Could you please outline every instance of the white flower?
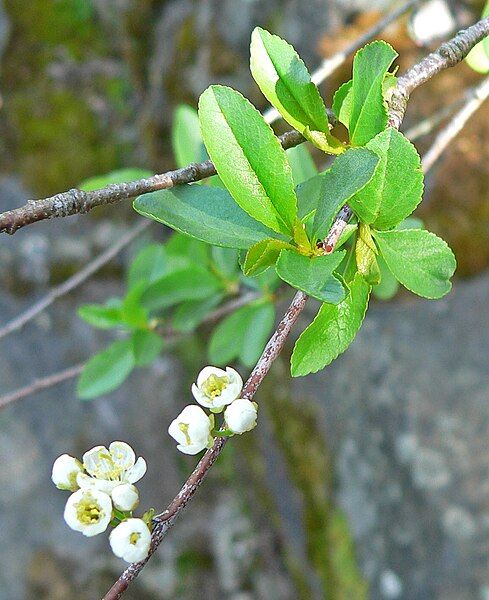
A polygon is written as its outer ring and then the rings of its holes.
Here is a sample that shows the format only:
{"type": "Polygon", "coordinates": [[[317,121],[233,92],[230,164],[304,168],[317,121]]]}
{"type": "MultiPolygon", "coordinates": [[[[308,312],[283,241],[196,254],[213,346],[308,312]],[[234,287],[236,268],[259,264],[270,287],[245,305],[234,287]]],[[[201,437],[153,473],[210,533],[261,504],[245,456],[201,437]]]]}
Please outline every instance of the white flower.
{"type": "Polygon", "coordinates": [[[96,535],[105,531],[112,518],[112,502],[109,495],[101,491],[94,489],[84,490],[80,489],[69,497],[64,510],[64,518],[68,526],[88,537],[96,535]]]}
{"type": "Polygon", "coordinates": [[[58,489],[65,490],[74,491],[78,490],[79,486],[76,481],[78,473],[83,473],[83,466],[79,460],[66,454],[63,454],[55,460],[52,470],[52,480],[58,489]]]}
{"type": "Polygon", "coordinates": [[[178,417],[169,426],[168,432],[178,443],[177,447],[182,453],[194,455],[198,453],[212,444],[212,438],[210,434],[212,427],[212,421],[201,407],[194,405],[190,405],[185,407],[178,417]]]}
{"type": "Polygon", "coordinates": [[[257,404],[245,399],[236,399],[231,405],[227,407],[224,413],[225,420],[228,427],[233,433],[240,434],[251,430],[256,426],[257,414],[257,404]]]}
{"type": "Polygon", "coordinates": [[[81,489],[97,489],[109,493],[117,486],[123,483],[135,483],[143,477],[147,468],[144,458],[140,457],[136,460],[134,451],[126,442],[116,441],[110,444],[109,449],[103,446],[96,446],[83,455],[83,465],[88,474],[80,473],[77,477],[77,482],[81,489]]]}
{"type": "Polygon", "coordinates": [[[142,519],[130,518],[118,525],[111,533],[109,538],[111,547],[115,555],[130,563],[143,561],[148,555],[151,542],[151,534],[149,528],[142,519]]]}
{"type": "Polygon", "coordinates": [[[132,484],[126,483],[117,486],[112,491],[111,496],[115,508],[122,511],[131,511],[135,509],[139,502],[139,494],[137,488],[132,484]]]}
{"type": "Polygon", "coordinates": [[[203,406],[212,409],[221,409],[232,402],[239,397],[243,386],[243,382],[239,373],[230,367],[226,367],[225,371],[215,367],[207,366],[199,373],[196,384],[192,384],[192,393],[197,402],[203,406]]]}

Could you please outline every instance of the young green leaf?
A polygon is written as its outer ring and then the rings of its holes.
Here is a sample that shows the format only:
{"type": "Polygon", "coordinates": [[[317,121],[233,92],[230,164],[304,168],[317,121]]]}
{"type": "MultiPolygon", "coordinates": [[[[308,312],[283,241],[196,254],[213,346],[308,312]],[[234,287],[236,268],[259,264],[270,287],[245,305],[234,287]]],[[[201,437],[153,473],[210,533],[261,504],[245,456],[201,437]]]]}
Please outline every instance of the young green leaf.
{"type": "Polygon", "coordinates": [[[239,205],[255,219],[277,232],[290,235],[297,215],[297,206],[291,169],[287,161],[285,152],[273,131],[253,105],[238,92],[230,88],[222,86],[210,86],[201,96],[199,102],[199,115],[204,142],[219,175],[229,191],[239,205]]]}
{"type": "Polygon", "coordinates": [[[353,76],[351,106],[351,113],[349,121],[350,142],[356,146],[363,146],[371,139],[386,128],[387,121],[387,110],[383,95],[383,82],[388,70],[397,54],[389,44],[383,41],[374,41],[357,52],[353,62],[353,76]]]}
{"type": "Polygon", "coordinates": [[[177,107],[174,113],[172,129],[172,145],[177,166],[181,168],[193,163],[201,162],[206,159],[206,154],[200,130],[200,125],[197,112],[195,109],[187,105],[182,104],[177,107]]]}
{"type": "Polygon", "coordinates": [[[226,365],[238,357],[245,366],[251,367],[256,362],[264,347],[274,323],[275,311],[272,303],[260,301],[239,309],[221,321],[212,333],[208,351],[210,363],[221,365],[226,365]]]}
{"type": "Polygon", "coordinates": [[[102,352],[95,355],[87,362],[80,376],[77,386],[77,392],[79,397],[85,400],[92,399],[96,397],[109,392],[119,387],[128,376],[133,369],[135,365],[132,340],[129,338],[125,340],[118,341],[112,344],[102,352]]]}
{"type": "Polygon", "coordinates": [[[317,175],[318,171],[316,166],[305,144],[300,144],[300,145],[290,148],[286,151],[287,158],[292,170],[292,174],[295,187],[296,186],[317,175]]]}
{"type": "Polygon", "coordinates": [[[343,124],[348,130],[351,115],[352,101],[352,90],[353,80],[349,80],[341,85],[335,93],[333,97],[333,101],[332,108],[335,115],[339,122],[343,124]]]}
{"type": "Polygon", "coordinates": [[[129,327],[137,329],[146,328],[149,320],[149,314],[147,308],[142,305],[142,296],[148,285],[146,282],[143,281],[131,288],[129,290],[121,306],[121,316],[124,321],[129,327]]]}
{"type": "Polygon", "coordinates": [[[275,264],[281,251],[286,248],[295,248],[290,244],[278,240],[268,239],[257,243],[248,250],[243,266],[243,271],[246,276],[256,276],[275,264]]]}
{"type": "Polygon", "coordinates": [[[132,335],[133,350],[135,363],[136,366],[146,366],[152,363],[160,353],[164,344],[164,339],[153,331],[145,330],[134,331],[132,335]]]}
{"type": "Polygon", "coordinates": [[[423,192],[423,176],[420,157],[412,143],[394,128],[389,128],[379,134],[368,143],[366,147],[377,154],[380,160],[374,175],[370,182],[359,192],[350,199],[349,204],[361,220],[368,224],[372,223],[376,229],[389,229],[400,223],[403,219],[410,215],[421,201],[423,192]]]}
{"type": "Polygon", "coordinates": [[[294,377],[306,375],[320,370],[329,364],[350,345],[361,325],[367,309],[370,287],[358,273],[350,285],[350,293],[339,305],[323,304],[314,320],[301,334],[295,345],[291,360],[291,372],[294,377]]]}
{"type": "Polygon", "coordinates": [[[100,189],[109,185],[114,184],[126,183],[150,177],[155,173],[146,169],[134,168],[127,168],[113,171],[104,175],[96,176],[83,181],[79,186],[80,189],[87,192],[100,189]]]}
{"type": "Polygon", "coordinates": [[[78,316],[92,326],[101,329],[107,329],[125,325],[121,313],[120,307],[113,307],[95,304],[87,304],[78,308],[78,316]]]}
{"type": "Polygon", "coordinates": [[[257,241],[276,236],[275,232],[253,219],[237,204],[226,190],[218,188],[212,188],[205,186],[183,185],[172,189],[155,192],[137,198],[134,202],[134,207],[136,211],[144,216],[151,218],[183,233],[213,245],[242,249],[247,249],[257,241]]]}
{"type": "Polygon", "coordinates": [[[355,245],[355,253],[357,268],[358,271],[370,285],[374,285],[380,283],[380,271],[377,260],[377,256],[378,252],[374,242],[372,236],[369,226],[363,223],[360,223],[359,230],[355,245]]]}
{"type": "Polygon", "coordinates": [[[373,235],[387,266],[399,282],[412,292],[429,299],[435,299],[440,298],[449,292],[451,288],[450,279],[456,269],[456,261],[453,253],[445,241],[427,230],[410,230],[374,231],[373,235]]]}
{"type": "Polygon", "coordinates": [[[250,51],[251,55],[250,64],[252,75],[264,95],[290,125],[302,133],[307,126],[312,130],[329,132],[328,117],[324,103],[315,84],[311,81],[311,77],[304,63],[292,46],[279,37],[257,27],[252,33],[250,51]]]}
{"type": "Polygon", "coordinates": [[[345,298],[345,291],[340,281],[333,275],[333,271],[339,266],[345,255],[346,251],[338,251],[328,255],[311,258],[301,255],[293,250],[282,250],[276,266],[276,271],[280,278],[294,287],[323,302],[337,304],[345,298]]]}
{"type": "Polygon", "coordinates": [[[275,322],[275,308],[272,302],[262,302],[262,303],[250,306],[250,312],[248,318],[248,326],[245,331],[240,352],[239,357],[244,366],[251,368],[255,365],[260,356],[271,333],[275,322]]]}
{"type": "Polygon", "coordinates": [[[364,148],[355,148],[347,151],[335,159],[331,168],[319,176],[323,180],[313,224],[313,239],[323,238],[327,233],[338,211],[349,199],[369,182],[373,175],[379,159],[373,152],[364,148]]]}
{"type": "Polygon", "coordinates": [[[392,274],[381,255],[377,256],[377,261],[380,272],[380,283],[374,286],[372,290],[373,295],[377,298],[384,301],[389,300],[395,296],[399,288],[399,284],[396,278],[392,274]]]}
{"type": "Polygon", "coordinates": [[[142,297],[143,306],[150,311],[154,311],[161,310],[180,303],[187,300],[201,300],[212,296],[221,290],[221,285],[218,279],[210,272],[199,267],[195,266],[172,272],[166,275],[147,287],[142,297]]]}
{"type": "Polygon", "coordinates": [[[177,306],[173,315],[172,325],[175,330],[181,332],[190,332],[196,329],[202,322],[209,313],[211,311],[216,308],[223,298],[223,294],[216,294],[202,300],[188,300],[181,303],[177,306]]]}
{"type": "Polygon", "coordinates": [[[164,245],[160,244],[149,244],[141,249],[133,261],[129,269],[127,280],[130,288],[135,286],[143,282],[150,284],[164,275],[167,265],[166,251],[164,245]]]}

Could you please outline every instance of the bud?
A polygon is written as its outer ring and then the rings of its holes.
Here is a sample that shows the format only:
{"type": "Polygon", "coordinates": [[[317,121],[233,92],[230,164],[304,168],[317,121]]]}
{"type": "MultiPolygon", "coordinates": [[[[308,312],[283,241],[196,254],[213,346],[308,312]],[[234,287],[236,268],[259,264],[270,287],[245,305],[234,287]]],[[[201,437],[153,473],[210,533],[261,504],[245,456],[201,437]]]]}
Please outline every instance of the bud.
{"type": "Polygon", "coordinates": [[[119,485],[113,489],[111,495],[114,507],[119,510],[124,511],[133,511],[137,506],[139,502],[139,494],[137,488],[132,484],[125,484],[119,485]]]}
{"type": "Polygon", "coordinates": [[[227,426],[233,433],[240,434],[251,430],[256,426],[257,416],[257,404],[245,399],[238,399],[225,409],[224,416],[227,426]]]}
{"type": "Polygon", "coordinates": [[[75,458],[65,454],[57,458],[53,464],[52,473],[52,480],[58,489],[65,490],[74,491],[78,490],[79,486],[76,481],[78,473],[83,473],[83,467],[80,461],[75,458]]]}

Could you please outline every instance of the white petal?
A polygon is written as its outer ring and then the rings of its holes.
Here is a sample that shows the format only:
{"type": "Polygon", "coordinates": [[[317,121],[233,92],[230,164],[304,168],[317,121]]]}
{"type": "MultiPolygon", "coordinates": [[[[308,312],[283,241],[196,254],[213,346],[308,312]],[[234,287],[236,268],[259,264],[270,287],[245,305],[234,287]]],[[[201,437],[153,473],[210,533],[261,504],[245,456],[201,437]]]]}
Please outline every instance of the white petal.
{"type": "Polygon", "coordinates": [[[130,518],[118,525],[111,533],[109,538],[111,547],[115,555],[129,562],[138,562],[144,560],[148,555],[150,549],[151,539],[151,534],[146,524],[140,519],[130,518]]]}
{"type": "Polygon", "coordinates": [[[243,386],[243,381],[240,375],[236,370],[231,367],[226,367],[226,372],[229,378],[231,384],[236,384],[238,387],[239,385],[240,393],[243,386]]]}
{"type": "Polygon", "coordinates": [[[198,444],[186,445],[178,444],[176,448],[184,454],[193,455],[197,454],[203,450],[207,447],[207,443],[203,444],[198,444]]]}
{"type": "Polygon", "coordinates": [[[124,442],[120,441],[115,441],[110,444],[109,449],[111,455],[114,463],[116,467],[122,470],[127,470],[134,466],[136,458],[133,450],[131,446],[124,442]]]}
{"type": "Polygon", "coordinates": [[[134,465],[129,469],[127,471],[124,475],[123,480],[131,483],[135,483],[141,479],[145,474],[147,469],[147,465],[145,460],[143,457],[139,457],[134,465]]]}
{"type": "Polygon", "coordinates": [[[77,482],[78,486],[82,489],[94,489],[110,494],[113,489],[118,485],[120,485],[120,481],[113,481],[95,478],[88,475],[84,473],[79,473],[77,476],[77,482]]]}
{"type": "Polygon", "coordinates": [[[133,511],[137,506],[139,502],[139,494],[137,488],[133,485],[129,483],[125,483],[115,487],[112,491],[111,495],[114,506],[119,510],[124,511],[133,511]]]}
{"type": "Polygon", "coordinates": [[[103,492],[96,490],[84,490],[80,489],[69,497],[64,510],[64,518],[69,527],[77,531],[82,532],[85,536],[90,537],[105,531],[112,518],[112,502],[110,496],[103,492]],[[99,517],[97,521],[93,523],[87,523],[79,519],[79,510],[80,504],[91,504],[95,505],[99,512],[99,517]]]}
{"type": "Polygon", "coordinates": [[[192,394],[197,402],[201,405],[205,407],[210,408],[214,406],[213,401],[207,396],[202,392],[196,384],[192,384],[192,389],[191,387],[192,394]]]}
{"type": "Polygon", "coordinates": [[[83,454],[83,465],[87,472],[92,476],[104,478],[104,475],[107,475],[107,479],[113,470],[113,462],[109,450],[103,446],[97,446],[83,454]]]}
{"type": "Polygon", "coordinates": [[[77,490],[79,486],[76,480],[78,474],[83,472],[83,466],[77,459],[66,454],[64,454],[56,459],[53,465],[52,472],[52,480],[58,489],[73,491],[77,490]]]}
{"type": "Polygon", "coordinates": [[[204,382],[212,375],[216,375],[218,377],[222,377],[227,375],[226,371],[216,367],[211,366],[207,366],[201,370],[197,378],[197,387],[201,387],[204,382]]]}

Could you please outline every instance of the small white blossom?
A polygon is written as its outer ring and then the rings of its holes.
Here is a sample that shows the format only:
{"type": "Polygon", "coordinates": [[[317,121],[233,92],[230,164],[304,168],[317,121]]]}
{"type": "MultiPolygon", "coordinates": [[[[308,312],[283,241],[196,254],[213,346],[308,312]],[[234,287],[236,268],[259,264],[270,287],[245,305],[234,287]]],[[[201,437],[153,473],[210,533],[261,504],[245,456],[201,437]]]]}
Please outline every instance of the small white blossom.
{"type": "Polygon", "coordinates": [[[201,407],[194,405],[190,405],[185,407],[178,417],[169,426],[168,432],[178,443],[177,447],[182,453],[194,455],[198,453],[212,444],[212,437],[210,434],[212,427],[212,421],[201,407]]]}
{"type": "Polygon", "coordinates": [[[234,433],[239,434],[252,430],[256,426],[257,416],[257,404],[245,399],[237,399],[230,405],[226,409],[224,413],[224,417],[228,428],[234,433]]]}
{"type": "Polygon", "coordinates": [[[135,509],[139,502],[139,494],[137,488],[132,484],[126,483],[117,486],[112,491],[111,496],[115,508],[122,511],[131,511],[135,509]]]}
{"type": "Polygon", "coordinates": [[[136,462],[135,452],[126,442],[116,441],[110,444],[109,449],[103,446],[96,446],[83,455],[83,465],[88,474],[80,473],[77,477],[77,483],[81,489],[97,489],[109,493],[117,486],[123,483],[135,483],[143,477],[147,468],[145,458],[139,457],[136,462]]]}
{"type": "Polygon", "coordinates": [[[63,454],[55,460],[52,470],[52,480],[58,489],[65,490],[74,491],[78,490],[79,486],[77,483],[77,477],[78,473],[83,473],[83,467],[80,461],[73,457],[66,454],[63,454]]]}
{"type": "Polygon", "coordinates": [[[109,538],[111,547],[115,555],[130,563],[143,561],[148,555],[151,542],[151,534],[149,528],[142,519],[130,518],[118,525],[111,533],[109,538]]]}
{"type": "Polygon", "coordinates": [[[82,533],[88,537],[96,535],[105,531],[112,518],[112,502],[109,495],[99,490],[93,489],[84,490],[80,489],[69,497],[64,510],[64,518],[69,527],[82,533]]]}
{"type": "Polygon", "coordinates": [[[196,384],[192,384],[192,393],[197,402],[206,408],[218,410],[231,403],[239,397],[243,386],[243,382],[239,373],[230,367],[226,367],[225,371],[219,368],[207,366],[199,373],[196,384]]]}

